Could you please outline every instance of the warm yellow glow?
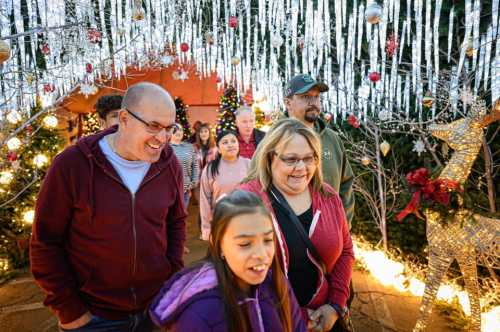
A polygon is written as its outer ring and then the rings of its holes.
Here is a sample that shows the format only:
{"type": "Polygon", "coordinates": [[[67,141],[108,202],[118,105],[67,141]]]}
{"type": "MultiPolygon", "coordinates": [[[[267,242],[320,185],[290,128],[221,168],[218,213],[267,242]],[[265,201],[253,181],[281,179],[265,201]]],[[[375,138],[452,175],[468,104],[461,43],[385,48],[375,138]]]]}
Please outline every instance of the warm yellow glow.
{"type": "Polygon", "coordinates": [[[15,151],[19,149],[20,148],[22,143],[21,142],[17,137],[13,137],[7,141],[7,148],[11,151],[15,151]]]}
{"type": "Polygon", "coordinates": [[[9,269],[9,260],[6,258],[0,258],[0,271],[8,271],[9,269]]]}
{"type": "Polygon", "coordinates": [[[18,111],[14,110],[10,112],[9,112],[6,117],[7,121],[12,124],[16,124],[20,122],[22,119],[22,117],[18,111]]]}
{"type": "Polygon", "coordinates": [[[0,184],[5,185],[7,185],[11,183],[14,178],[14,177],[11,171],[3,171],[1,172],[0,173],[0,184]]]}
{"type": "MultiPolygon", "coordinates": [[[[425,283],[413,275],[408,267],[403,264],[391,259],[382,250],[374,250],[367,244],[354,240],[354,249],[356,258],[382,285],[393,287],[401,292],[408,292],[415,296],[422,297],[424,293],[425,283]]],[[[455,284],[443,283],[440,287],[437,296],[438,299],[443,300],[449,303],[455,298],[457,298],[465,314],[470,315],[470,305],[468,293],[455,284]]],[[[490,332],[497,331],[497,327],[500,326],[500,306],[496,306],[489,311],[481,314],[482,324],[482,331],[490,332]]]]}
{"type": "Polygon", "coordinates": [[[45,155],[40,153],[34,157],[33,162],[38,168],[40,168],[44,166],[48,163],[48,157],[45,155]]]}
{"type": "Polygon", "coordinates": [[[34,210],[29,210],[23,213],[23,221],[27,224],[32,224],[34,220],[34,216],[35,214],[34,210]]]}
{"type": "Polygon", "coordinates": [[[53,115],[48,115],[43,119],[43,123],[45,127],[50,128],[56,128],[58,124],[58,119],[53,115]]]}

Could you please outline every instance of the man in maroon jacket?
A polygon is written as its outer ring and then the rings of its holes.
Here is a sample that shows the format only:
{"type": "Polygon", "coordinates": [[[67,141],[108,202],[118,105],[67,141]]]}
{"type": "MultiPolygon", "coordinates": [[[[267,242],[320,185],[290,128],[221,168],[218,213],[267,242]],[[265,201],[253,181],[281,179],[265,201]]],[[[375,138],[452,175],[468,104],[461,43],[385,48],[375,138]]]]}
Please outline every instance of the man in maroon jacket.
{"type": "Polygon", "coordinates": [[[70,146],[55,158],[46,176],[38,196],[31,245],[31,268],[35,279],[47,294],[45,302],[58,317],[61,330],[88,331],[151,331],[152,327],[145,311],[164,281],[183,266],[182,256],[185,239],[185,209],[183,203],[182,171],[169,143],[175,119],[175,108],[172,98],[163,88],[151,83],[139,83],[128,89],[119,112],[119,125],[82,139],[74,146],[70,146]]]}

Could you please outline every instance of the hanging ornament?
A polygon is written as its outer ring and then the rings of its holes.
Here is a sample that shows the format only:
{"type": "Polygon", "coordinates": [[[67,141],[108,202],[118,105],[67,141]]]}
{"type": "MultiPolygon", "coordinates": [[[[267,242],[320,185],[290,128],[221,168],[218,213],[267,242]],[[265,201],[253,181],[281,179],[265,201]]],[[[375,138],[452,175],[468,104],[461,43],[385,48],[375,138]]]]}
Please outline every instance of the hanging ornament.
{"type": "Polygon", "coordinates": [[[48,114],[43,120],[43,124],[46,128],[51,129],[56,128],[58,124],[58,118],[53,115],[48,114]]]}
{"type": "Polygon", "coordinates": [[[473,41],[471,37],[468,41],[466,52],[466,56],[469,58],[470,58],[474,57],[475,53],[475,50],[473,46],[473,41]]]}
{"type": "Polygon", "coordinates": [[[2,185],[6,185],[10,184],[13,180],[14,178],[14,174],[13,176],[12,172],[7,170],[8,171],[4,171],[0,172],[0,184],[2,185]]]}
{"type": "Polygon", "coordinates": [[[366,166],[370,165],[371,161],[371,159],[367,156],[365,156],[361,158],[361,161],[362,165],[366,166]]]}
{"type": "Polygon", "coordinates": [[[391,117],[391,112],[385,109],[381,111],[380,111],[378,115],[379,119],[382,121],[386,121],[390,119],[391,117]]]}
{"type": "Polygon", "coordinates": [[[86,66],[86,72],[90,74],[91,73],[93,72],[93,67],[91,63],[87,63],[86,66]]]}
{"type": "Polygon", "coordinates": [[[22,120],[22,116],[21,115],[18,111],[14,110],[13,110],[7,114],[6,118],[9,123],[14,124],[14,125],[18,123],[22,120]]]}
{"type": "Polygon", "coordinates": [[[17,160],[18,158],[18,156],[16,152],[14,151],[9,151],[7,154],[7,158],[9,162],[13,162],[17,160]]]}
{"type": "Polygon", "coordinates": [[[21,146],[22,143],[21,142],[17,137],[13,137],[7,141],[7,146],[8,150],[13,151],[14,151],[18,150],[21,146]]]}
{"type": "Polygon", "coordinates": [[[132,17],[134,21],[142,21],[145,17],[145,13],[141,5],[137,6],[136,7],[132,17]]]}
{"type": "Polygon", "coordinates": [[[222,82],[222,78],[219,76],[217,76],[216,81],[216,83],[221,83],[222,82]]]}
{"type": "Polygon", "coordinates": [[[305,44],[305,40],[303,36],[299,36],[297,39],[297,46],[301,51],[304,48],[305,44]]]}
{"type": "Polygon", "coordinates": [[[277,48],[281,47],[284,41],[280,34],[276,33],[271,38],[271,43],[272,47],[277,48]]]}
{"type": "Polygon", "coordinates": [[[44,89],[45,94],[46,93],[50,93],[55,91],[55,86],[51,83],[47,83],[43,85],[44,89]]]}
{"type": "Polygon", "coordinates": [[[45,42],[42,46],[41,50],[44,55],[49,55],[50,53],[50,48],[48,44],[46,43],[45,42]]]}
{"type": "Polygon", "coordinates": [[[383,10],[381,6],[375,2],[374,2],[367,6],[365,13],[365,18],[368,23],[373,24],[377,24],[380,22],[382,15],[383,10]]]}
{"type": "Polygon", "coordinates": [[[388,39],[386,45],[386,51],[389,57],[392,58],[395,53],[396,55],[396,53],[398,46],[398,42],[395,33],[391,33],[391,34],[388,39]]]}
{"type": "Polygon", "coordinates": [[[0,40],[0,64],[1,64],[6,61],[10,58],[11,52],[9,44],[5,41],[4,40],[0,40]]]}
{"type": "Polygon", "coordinates": [[[347,120],[350,125],[354,128],[356,128],[356,129],[360,127],[360,124],[357,118],[357,117],[352,114],[348,116],[348,120],[347,120]]]}
{"type": "Polygon", "coordinates": [[[434,100],[434,98],[431,92],[429,91],[427,91],[425,95],[422,99],[422,105],[427,108],[431,108],[433,104],[434,100]]]}
{"type": "Polygon", "coordinates": [[[31,135],[33,132],[33,126],[31,124],[27,124],[29,125],[26,125],[25,129],[28,135],[31,135]]]}
{"type": "Polygon", "coordinates": [[[205,40],[208,45],[213,45],[215,40],[214,39],[213,33],[209,31],[207,31],[204,36],[205,38],[205,40]]]}
{"type": "Polygon", "coordinates": [[[35,75],[34,75],[30,73],[29,72],[26,76],[26,82],[30,85],[32,85],[35,80],[35,75]]]}
{"type": "Polygon", "coordinates": [[[420,158],[421,153],[425,152],[426,150],[425,144],[420,137],[419,139],[413,142],[414,143],[414,147],[413,147],[412,151],[417,152],[417,153],[420,158]]]}
{"type": "Polygon", "coordinates": [[[161,64],[165,66],[169,66],[173,61],[173,57],[170,55],[165,55],[160,58],[160,60],[161,64]]]}
{"type": "Polygon", "coordinates": [[[96,29],[95,28],[91,28],[87,30],[87,37],[88,41],[94,44],[101,42],[102,38],[102,33],[96,29]]]}
{"type": "Polygon", "coordinates": [[[183,52],[187,52],[189,50],[189,46],[188,43],[185,42],[181,43],[180,48],[180,50],[183,52]]]}
{"type": "Polygon", "coordinates": [[[231,64],[236,66],[236,65],[240,64],[241,61],[239,57],[235,56],[234,55],[231,59],[231,64]]]}
{"type": "Polygon", "coordinates": [[[368,99],[370,95],[370,86],[367,84],[363,84],[359,87],[358,92],[358,96],[363,99],[368,99]]]}
{"type": "Polygon", "coordinates": [[[23,213],[23,222],[30,225],[33,223],[35,214],[34,210],[31,209],[23,213]]]}
{"type": "Polygon", "coordinates": [[[330,122],[332,118],[332,114],[328,112],[328,113],[325,114],[324,117],[327,122],[330,122]]]}
{"type": "Polygon", "coordinates": [[[34,157],[33,162],[34,163],[36,167],[41,168],[49,163],[47,162],[49,161],[47,156],[41,153],[39,153],[34,157]]]}
{"type": "Polygon", "coordinates": [[[236,28],[238,24],[238,20],[236,16],[230,16],[229,19],[229,27],[232,28],[236,28]]]}
{"type": "Polygon", "coordinates": [[[375,83],[379,81],[381,77],[381,75],[377,72],[372,72],[370,73],[369,73],[368,77],[370,81],[375,83]]]}
{"type": "Polygon", "coordinates": [[[387,141],[383,141],[380,145],[380,151],[381,151],[383,156],[385,157],[388,153],[389,152],[391,147],[390,145],[387,141]]]}
{"type": "Polygon", "coordinates": [[[172,73],[172,78],[175,80],[179,80],[180,78],[180,74],[178,70],[174,70],[172,73]]]}

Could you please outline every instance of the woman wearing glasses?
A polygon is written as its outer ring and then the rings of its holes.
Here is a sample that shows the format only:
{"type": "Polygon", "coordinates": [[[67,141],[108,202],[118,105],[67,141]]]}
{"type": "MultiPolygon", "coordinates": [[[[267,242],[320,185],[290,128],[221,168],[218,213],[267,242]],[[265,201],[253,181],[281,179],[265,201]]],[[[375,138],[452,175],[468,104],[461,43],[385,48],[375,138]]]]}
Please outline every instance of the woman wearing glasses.
{"type": "Polygon", "coordinates": [[[200,181],[200,204],[201,226],[201,239],[208,241],[211,229],[211,222],[215,205],[219,198],[233,190],[242,180],[246,175],[250,164],[250,160],[239,156],[239,145],[236,132],[223,130],[216,136],[216,146],[219,154],[204,169],[200,181]]]}
{"type": "Polygon", "coordinates": [[[354,259],[351,238],[339,194],[327,184],[323,182],[320,163],[321,149],[320,141],[316,133],[295,119],[285,119],[275,123],[265,136],[255,156],[255,163],[240,188],[259,194],[275,218],[282,263],[308,324],[309,329],[315,331],[331,331],[337,320],[340,325],[346,322],[346,302],[349,296],[349,287],[354,259]]]}

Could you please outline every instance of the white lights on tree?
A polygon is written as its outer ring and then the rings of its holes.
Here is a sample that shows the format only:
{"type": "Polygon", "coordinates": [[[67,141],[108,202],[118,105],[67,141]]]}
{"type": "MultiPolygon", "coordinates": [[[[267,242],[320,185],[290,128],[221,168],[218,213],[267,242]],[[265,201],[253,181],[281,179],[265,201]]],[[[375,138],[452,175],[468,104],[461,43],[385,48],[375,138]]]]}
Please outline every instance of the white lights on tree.
{"type": "Polygon", "coordinates": [[[18,150],[21,146],[22,145],[21,141],[17,137],[13,137],[7,141],[7,147],[10,151],[14,151],[18,150]]]}
{"type": "Polygon", "coordinates": [[[48,164],[49,161],[47,156],[43,154],[40,153],[34,157],[33,162],[34,163],[36,167],[40,168],[48,164]]]}
{"type": "Polygon", "coordinates": [[[14,178],[14,176],[11,171],[3,171],[1,172],[0,173],[0,184],[3,185],[7,185],[11,183],[14,178]]]}
{"type": "Polygon", "coordinates": [[[58,123],[58,118],[53,115],[48,115],[43,119],[43,123],[46,128],[52,129],[57,127],[58,123]]]}
{"type": "Polygon", "coordinates": [[[32,224],[34,220],[35,212],[34,210],[28,210],[23,213],[23,222],[27,224],[32,224]]]}

